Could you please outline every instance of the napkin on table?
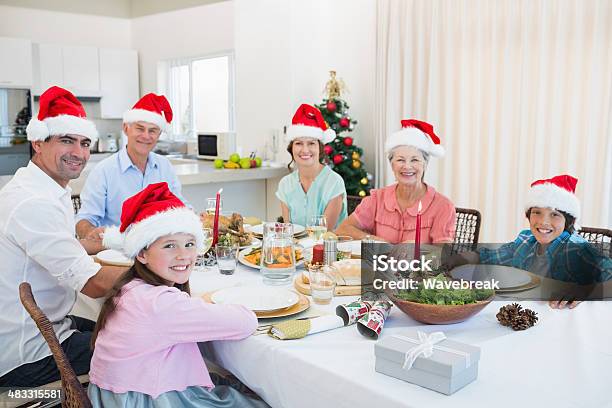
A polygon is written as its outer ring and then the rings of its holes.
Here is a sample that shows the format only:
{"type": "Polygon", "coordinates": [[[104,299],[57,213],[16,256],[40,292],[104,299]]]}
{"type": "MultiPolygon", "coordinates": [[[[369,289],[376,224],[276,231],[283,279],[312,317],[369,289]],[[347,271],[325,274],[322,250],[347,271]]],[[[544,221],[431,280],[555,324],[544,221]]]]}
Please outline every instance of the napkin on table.
{"type": "Polygon", "coordinates": [[[274,338],[282,340],[297,339],[313,334],[345,326],[342,317],[334,315],[326,315],[324,316],[317,317],[310,319],[305,319],[301,320],[295,319],[273,324],[269,331],[269,335],[274,338]]]}

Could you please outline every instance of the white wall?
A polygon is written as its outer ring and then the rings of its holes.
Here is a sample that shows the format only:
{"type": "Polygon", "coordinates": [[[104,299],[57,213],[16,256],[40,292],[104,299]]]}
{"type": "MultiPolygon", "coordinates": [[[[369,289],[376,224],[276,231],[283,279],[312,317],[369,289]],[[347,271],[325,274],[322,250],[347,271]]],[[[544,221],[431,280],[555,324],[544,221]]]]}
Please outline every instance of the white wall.
{"type": "MultiPolygon", "coordinates": [[[[350,114],[360,122],[352,135],[360,146],[364,148],[366,165],[373,166],[374,141],[371,136],[373,127],[372,121],[373,113],[376,10],[375,3],[369,0],[312,0],[308,2],[297,0],[235,0],[235,34],[237,97],[237,129],[240,143],[246,152],[263,146],[266,140],[271,139],[272,131],[290,123],[293,113],[300,103],[319,103],[324,96],[323,89],[329,77],[329,70],[335,69],[351,91],[345,97],[351,107],[350,114]]],[[[281,143],[279,147],[279,159],[288,161],[289,157],[285,150],[286,144],[281,143]]]]}
{"type": "Polygon", "coordinates": [[[234,23],[233,2],[227,1],[219,3],[131,19],[131,36],[132,48],[138,51],[139,55],[140,89],[141,95],[157,91],[157,61],[183,57],[202,56],[234,48],[234,23]]]}
{"type": "Polygon", "coordinates": [[[131,23],[129,19],[57,12],[27,8],[0,6],[0,36],[23,38],[29,39],[33,42],[44,43],[58,43],[72,45],[86,45],[100,47],[123,48],[131,48],[131,23]]]}

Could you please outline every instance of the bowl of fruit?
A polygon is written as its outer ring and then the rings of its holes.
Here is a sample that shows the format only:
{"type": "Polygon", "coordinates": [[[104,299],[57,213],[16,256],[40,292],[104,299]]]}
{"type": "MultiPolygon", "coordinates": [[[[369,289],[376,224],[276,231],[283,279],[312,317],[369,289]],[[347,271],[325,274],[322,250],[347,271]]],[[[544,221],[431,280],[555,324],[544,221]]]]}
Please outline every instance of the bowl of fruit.
{"type": "Polygon", "coordinates": [[[260,157],[256,157],[253,152],[249,157],[242,157],[237,153],[233,153],[227,160],[219,159],[214,160],[214,167],[217,169],[244,169],[257,168],[262,166],[262,160],[260,157]]]}

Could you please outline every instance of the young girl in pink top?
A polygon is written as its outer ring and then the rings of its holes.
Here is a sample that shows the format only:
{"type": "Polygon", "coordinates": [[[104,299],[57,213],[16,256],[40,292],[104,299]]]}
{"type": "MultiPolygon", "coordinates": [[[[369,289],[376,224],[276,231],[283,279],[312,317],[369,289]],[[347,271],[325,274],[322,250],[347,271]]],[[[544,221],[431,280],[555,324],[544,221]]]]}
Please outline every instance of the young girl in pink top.
{"type": "Polygon", "coordinates": [[[251,399],[230,387],[214,386],[196,342],[216,340],[239,340],[249,336],[257,326],[256,315],[244,307],[235,305],[212,305],[189,295],[189,279],[198,251],[202,249],[204,238],[199,218],[171,193],[166,182],[150,185],[141,192],[125,201],[123,205],[120,229],[106,230],[104,241],[106,246],[121,248],[124,254],[134,260],[134,265],[117,282],[103,306],[92,339],[94,350],[90,370],[89,396],[94,406],[107,407],[192,407],[268,406],[263,402],[251,399]]]}
{"type": "Polygon", "coordinates": [[[412,119],[402,121],[402,129],[389,137],[385,147],[397,183],[383,188],[371,191],[370,196],[364,198],[352,214],[341,224],[336,233],[340,235],[349,235],[356,239],[374,239],[386,241],[394,244],[414,241],[416,233],[416,217],[421,203],[421,243],[445,243],[454,241],[456,217],[455,208],[453,202],[422,181],[430,156],[441,157],[445,152],[431,125],[425,122],[412,119]]]}

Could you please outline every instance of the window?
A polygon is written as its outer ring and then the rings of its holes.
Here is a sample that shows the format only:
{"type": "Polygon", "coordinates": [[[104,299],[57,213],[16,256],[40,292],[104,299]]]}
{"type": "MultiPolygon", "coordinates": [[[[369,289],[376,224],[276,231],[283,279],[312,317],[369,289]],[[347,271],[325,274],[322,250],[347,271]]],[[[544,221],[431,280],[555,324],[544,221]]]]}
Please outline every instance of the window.
{"type": "Polygon", "coordinates": [[[161,61],[158,65],[158,84],[159,92],[167,96],[174,112],[172,127],[173,139],[193,138],[199,132],[223,132],[234,131],[234,58],[232,53],[224,53],[209,56],[176,60],[161,61]]]}

